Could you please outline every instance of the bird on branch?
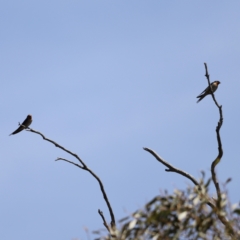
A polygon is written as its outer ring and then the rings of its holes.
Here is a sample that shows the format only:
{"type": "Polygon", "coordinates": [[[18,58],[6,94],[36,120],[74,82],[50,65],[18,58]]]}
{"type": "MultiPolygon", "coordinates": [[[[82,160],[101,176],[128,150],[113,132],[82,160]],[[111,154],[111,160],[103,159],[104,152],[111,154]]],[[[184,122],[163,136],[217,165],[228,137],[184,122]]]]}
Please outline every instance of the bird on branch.
{"type": "Polygon", "coordinates": [[[29,127],[32,122],[32,116],[30,115],[28,115],[24,121],[23,120],[22,124],[19,123],[20,126],[12,133],[8,136],[16,134],[20,132],[24,129],[28,127],[29,127]]]}
{"type": "Polygon", "coordinates": [[[220,83],[220,81],[215,81],[211,83],[211,85],[207,87],[199,96],[196,97],[199,98],[197,102],[197,103],[201,101],[204,97],[210,94],[211,94],[211,89],[213,93],[217,90],[218,86],[220,83]],[[211,86],[211,88],[210,90],[210,86],[211,86]]]}

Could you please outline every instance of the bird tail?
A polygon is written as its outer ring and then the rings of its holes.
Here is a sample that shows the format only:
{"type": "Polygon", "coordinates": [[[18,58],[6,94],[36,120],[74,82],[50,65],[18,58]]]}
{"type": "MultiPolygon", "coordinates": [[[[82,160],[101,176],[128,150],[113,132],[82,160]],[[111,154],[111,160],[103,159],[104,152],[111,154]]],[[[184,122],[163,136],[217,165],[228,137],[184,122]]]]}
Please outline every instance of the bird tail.
{"type": "Polygon", "coordinates": [[[197,102],[198,103],[205,97],[203,96],[199,96],[196,98],[199,98],[197,102]]]}

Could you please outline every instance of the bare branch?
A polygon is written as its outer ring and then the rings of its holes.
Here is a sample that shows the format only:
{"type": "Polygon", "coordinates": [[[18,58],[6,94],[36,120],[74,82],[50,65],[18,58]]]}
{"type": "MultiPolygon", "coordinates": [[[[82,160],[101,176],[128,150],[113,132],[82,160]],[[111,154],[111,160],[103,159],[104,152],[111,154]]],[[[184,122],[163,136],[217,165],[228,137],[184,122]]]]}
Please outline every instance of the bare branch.
{"type": "Polygon", "coordinates": [[[52,140],[47,138],[40,132],[35,130],[28,127],[27,130],[28,131],[35,133],[41,136],[42,136],[43,139],[55,145],[55,147],[57,147],[68,153],[78,159],[78,161],[84,166],[82,167],[86,167],[86,164],[79,158],[77,154],[74,153],[69,150],[68,150],[62,146],[52,140]]]}
{"type": "Polygon", "coordinates": [[[217,192],[219,202],[221,199],[221,191],[218,180],[216,175],[215,168],[216,166],[220,161],[223,155],[222,142],[221,144],[220,130],[223,123],[223,119],[222,108],[217,102],[215,98],[215,96],[210,85],[210,77],[208,73],[207,63],[204,63],[206,74],[205,75],[208,81],[209,86],[210,86],[212,98],[219,110],[219,114],[220,116],[216,130],[218,146],[218,155],[216,159],[212,162],[211,167],[212,178],[217,192]]]}
{"type": "MultiPolygon", "coordinates": [[[[217,139],[218,145],[218,155],[214,161],[212,162],[211,167],[212,178],[217,192],[218,199],[216,203],[217,203],[217,207],[221,201],[221,191],[218,180],[216,175],[215,168],[216,166],[220,161],[223,155],[222,142],[221,144],[220,130],[222,126],[223,122],[223,116],[222,109],[222,105],[219,105],[215,98],[215,96],[212,90],[210,83],[210,75],[208,74],[208,70],[207,65],[205,62],[204,64],[206,72],[205,75],[206,77],[211,90],[211,94],[214,102],[219,110],[219,119],[218,124],[216,128],[217,139]]],[[[227,219],[223,216],[217,212],[216,213],[220,221],[225,225],[229,233],[233,238],[235,235],[234,231],[231,225],[227,219]]]]}
{"type": "Polygon", "coordinates": [[[105,226],[109,233],[110,233],[110,230],[108,225],[103,214],[103,213],[99,208],[98,212],[101,217],[103,221],[103,225],[105,226]]]}
{"type": "Polygon", "coordinates": [[[60,160],[65,161],[78,167],[85,170],[84,167],[80,166],[80,165],[73,162],[64,158],[58,158],[54,161],[59,161],[60,160]]]}
{"type": "Polygon", "coordinates": [[[68,153],[76,158],[82,165],[82,166],[71,161],[63,158],[58,158],[57,161],[60,160],[62,160],[69,163],[74,165],[80,168],[89,172],[98,182],[105,201],[107,205],[111,219],[111,227],[113,228],[116,226],[114,214],[110,203],[109,201],[103,185],[103,184],[98,176],[90,169],[87,166],[81,159],[78,155],[65,148],[52,140],[47,138],[40,132],[35,130],[28,127],[27,130],[28,131],[35,133],[41,136],[42,136],[43,139],[53,144],[57,147],[68,153]]]}
{"type": "Polygon", "coordinates": [[[160,162],[167,167],[169,168],[164,170],[168,172],[175,172],[179,174],[184,176],[192,181],[195,185],[199,186],[199,183],[198,182],[194,177],[187,173],[179,169],[178,169],[171,165],[160,157],[159,155],[152,150],[148,148],[143,148],[144,150],[149,152],[150,153],[160,162]]]}

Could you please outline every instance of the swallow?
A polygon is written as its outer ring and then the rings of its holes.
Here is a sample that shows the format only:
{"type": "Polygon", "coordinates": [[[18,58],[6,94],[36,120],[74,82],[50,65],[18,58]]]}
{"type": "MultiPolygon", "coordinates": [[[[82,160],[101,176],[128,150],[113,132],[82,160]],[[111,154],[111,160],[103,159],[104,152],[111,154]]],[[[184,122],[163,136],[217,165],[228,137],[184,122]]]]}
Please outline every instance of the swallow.
{"type": "MultiPolygon", "coordinates": [[[[210,94],[211,94],[211,90],[209,85],[199,96],[196,97],[199,98],[197,102],[197,103],[201,101],[204,97],[210,94]]],[[[214,93],[217,89],[219,84],[220,84],[220,81],[215,81],[211,83],[212,92],[214,93]]]]}
{"type": "Polygon", "coordinates": [[[24,129],[28,127],[29,127],[32,122],[32,116],[30,115],[28,115],[24,121],[22,123],[14,132],[9,135],[9,136],[12,135],[16,134],[20,132],[24,129]]]}

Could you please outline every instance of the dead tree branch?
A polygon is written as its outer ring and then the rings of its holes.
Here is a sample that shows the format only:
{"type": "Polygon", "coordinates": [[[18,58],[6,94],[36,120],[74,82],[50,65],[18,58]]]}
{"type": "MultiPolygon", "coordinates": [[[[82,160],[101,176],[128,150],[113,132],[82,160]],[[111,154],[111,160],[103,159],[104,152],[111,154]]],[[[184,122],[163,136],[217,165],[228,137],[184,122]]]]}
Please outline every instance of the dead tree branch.
{"type": "Polygon", "coordinates": [[[110,234],[110,230],[108,225],[103,214],[103,213],[99,208],[98,212],[101,217],[103,221],[103,224],[109,232],[110,234]]]}
{"type": "Polygon", "coordinates": [[[175,172],[179,174],[184,176],[192,181],[195,185],[199,186],[199,183],[198,182],[194,177],[187,173],[179,169],[178,169],[171,165],[160,157],[159,155],[152,150],[148,148],[143,148],[144,150],[149,152],[150,153],[160,162],[167,167],[169,168],[164,170],[168,172],[175,172]]]}
{"type": "MultiPolygon", "coordinates": [[[[61,160],[67,162],[76,166],[84,170],[89,172],[98,182],[105,201],[107,205],[111,219],[111,227],[114,228],[116,226],[114,214],[106,193],[102,182],[98,176],[90,169],[87,166],[80,157],[76,154],[65,148],[54,141],[50,139],[45,137],[41,132],[35,130],[28,127],[27,130],[28,131],[35,133],[41,136],[42,136],[43,139],[55,145],[55,147],[57,147],[68,153],[76,158],[81,164],[81,165],[78,164],[66,159],[62,158],[57,158],[56,161],[61,160]]],[[[106,229],[109,231],[109,228],[106,229]]]]}
{"type": "MultiPolygon", "coordinates": [[[[223,155],[222,142],[221,143],[220,130],[223,123],[223,119],[222,106],[218,104],[218,103],[215,98],[214,94],[212,91],[211,87],[210,86],[212,98],[219,110],[219,120],[216,129],[217,138],[218,146],[218,155],[214,161],[212,162],[211,167],[212,178],[215,186],[219,203],[221,200],[221,191],[218,180],[216,175],[215,168],[216,166],[220,161],[223,155]]],[[[208,81],[209,87],[210,85],[210,75],[208,74],[208,70],[207,65],[205,62],[204,64],[206,72],[205,75],[208,81]]]]}

